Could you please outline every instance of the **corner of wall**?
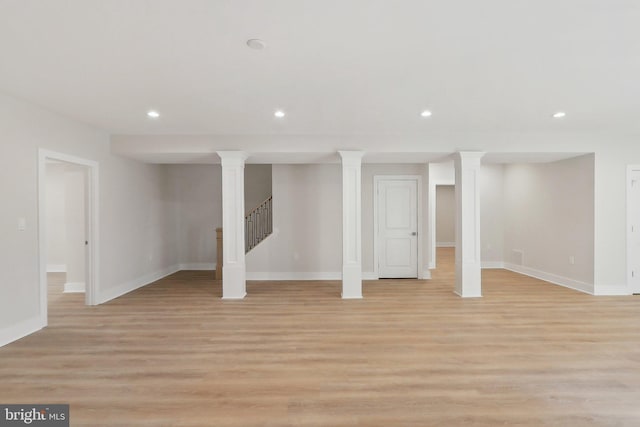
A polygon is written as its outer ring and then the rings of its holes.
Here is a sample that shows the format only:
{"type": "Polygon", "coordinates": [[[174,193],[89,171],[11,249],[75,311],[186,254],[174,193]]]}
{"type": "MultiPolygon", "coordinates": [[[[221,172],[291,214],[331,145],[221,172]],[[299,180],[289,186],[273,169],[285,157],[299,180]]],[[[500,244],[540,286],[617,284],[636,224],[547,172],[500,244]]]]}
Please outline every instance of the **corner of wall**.
{"type": "Polygon", "coordinates": [[[33,318],[27,319],[5,328],[0,329],[0,348],[6,345],[38,331],[46,326],[42,319],[38,316],[33,318]]]}
{"type": "Polygon", "coordinates": [[[98,292],[97,300],[97,304],[102,304],[147,285],[175,273],[180,270],[180,265],[173,265],[173,266],[145,275],[137,279],[124,283],[105,292],[98,292]]]}

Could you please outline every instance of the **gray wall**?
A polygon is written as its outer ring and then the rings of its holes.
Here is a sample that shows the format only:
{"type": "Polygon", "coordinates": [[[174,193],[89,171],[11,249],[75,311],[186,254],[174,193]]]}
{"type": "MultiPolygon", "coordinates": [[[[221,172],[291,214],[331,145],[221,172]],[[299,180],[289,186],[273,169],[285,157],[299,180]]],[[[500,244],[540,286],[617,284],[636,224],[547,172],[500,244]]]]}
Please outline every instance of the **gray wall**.
{"type": "Polygon", "coordinates": [[[269,164],[247,164],[245,167],[245,171],[244,175],[245,179],[245,214],[247,214],[270,196],[272,195],[272,166],[269,164]]]}
{"type": "Polygon", "coordinates": [[[171,200],[177,219],[175,230],[177,235],[179,263],[186,268],[212,268],[216,260],[216,228],[222,226],[221,191],[221,165],[166,165],[167,175],[170,190],[171,200]]]}

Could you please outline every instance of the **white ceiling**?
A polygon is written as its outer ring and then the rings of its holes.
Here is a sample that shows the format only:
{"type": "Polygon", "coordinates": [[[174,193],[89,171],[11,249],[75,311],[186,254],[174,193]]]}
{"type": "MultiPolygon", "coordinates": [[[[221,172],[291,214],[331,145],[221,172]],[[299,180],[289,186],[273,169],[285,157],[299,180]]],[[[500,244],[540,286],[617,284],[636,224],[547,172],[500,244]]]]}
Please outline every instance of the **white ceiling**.
{"type": "Polygon", "coordinates": [[[253,0],[64,0],[0,0],[0,90],[101,128],[115,135],[218,135],[264,137],[301,135],[316,136],[391,135],[416,139],[453,132],[557,132],[615,131],[640,135],[640,0],[439,0],[253,0]],[[248,38],[262,38],[268,45],[262,52],[245,47],[248,38]],[[157,121],[146,118],[146,110],[156,109],[163,115],[157,121]],[[550,118],[553,111],[566,110],[568,116],[560,121],[550,118]],[[288,113],[281,121],[272,115],[279,107],[288,113]],[[426,120],[418,115],[425,108],[434,114],[426,120]]]}

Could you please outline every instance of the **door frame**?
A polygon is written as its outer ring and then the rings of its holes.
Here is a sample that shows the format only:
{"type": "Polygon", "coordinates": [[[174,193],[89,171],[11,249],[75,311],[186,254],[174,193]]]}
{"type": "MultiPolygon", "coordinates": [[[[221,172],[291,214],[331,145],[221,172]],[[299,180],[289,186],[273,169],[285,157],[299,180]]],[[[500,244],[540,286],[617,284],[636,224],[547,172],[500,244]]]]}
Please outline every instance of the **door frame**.
{"type": "MultiPolygon", "coordinates": [[[[632,209],[631,209],[633,201],[631,195],[631,185],[633,172],[640,172],[640,165],[627,165],[626,184],[626,204],[627,208],[626,217],[626,224],[627,228],[626,237],[626,264],[627,290],[628,294],[640,293],[640,289],[634,289],[632,282],[632,271],[631,266],[633,265],[632,258],[632,244],[631,227],[632,223],[631,219],[632,215],[632,209]]],[[[640,203],[640,201],[636,201],[636,203],[640,203]]]]}
{"type": "Polygon", "coordinates": [[[97,305],[97,295],[99,275],[99,213],[98,209],[99,191],[99,171],[98,162],[43,149],[38,149],[38,227],[39,255],[39,297],[41,326],[46,327],[48,323],[47,254],[47,225],[46,216],[47,212],[46,183],[47,161],[51,160],[68,163],[83,167],[86,171],[85,188],[85,230],[87,242],[85,256],[85,305],[97,305]]]}
{"type": "Polygon", "coordinates": [[[379,191],[379,185],[381,181],[394,180],[413,180],[417,182],[417,231],[418,235],[417,244],[417,275],[418,279],[425,279],[424,272],[422,266],[423,249],[422,198],[422,175],[374,175],[373,196],[373,241],[374,275],[379,280],[379,254],[378,245],[379,239],[378,235],[379,227],[378,219],[379,191]]]}

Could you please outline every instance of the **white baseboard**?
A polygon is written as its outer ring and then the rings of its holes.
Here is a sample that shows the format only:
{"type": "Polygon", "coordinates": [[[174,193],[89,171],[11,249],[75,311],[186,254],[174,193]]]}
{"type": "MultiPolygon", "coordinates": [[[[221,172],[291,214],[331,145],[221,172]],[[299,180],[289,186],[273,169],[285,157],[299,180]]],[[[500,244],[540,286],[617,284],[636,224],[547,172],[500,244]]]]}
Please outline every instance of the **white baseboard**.
{"type": "Polygon", "coordinates": [[[1,347],[10,343],[16,341],[41,329],[44,327],[42,320],[39,316],[34,318],[26,319],[8,327],[0,328],[0,347],[1,347]]]}
{"type": "Polygon", "coordinates": [[[63,273],[67,271],[67,267],[66,264],[48,264],[47,267],[47,273],[63,273]]]}
{"type": "MultiPolygon", "coordinates": [[[[338,281],[342,280],[342,273],[338,272],[246,272],[246,280],[265,281],[338,281]]],[[[374,272],[362,272],[362,280],[368,281],[373,280],[379,280],[378,275],[374,272]]],[[[427,270],[424,278],[431,278],[431,272],[427,270]]]]}
{"type": "Polygon", "coordinates": [[[180,265],[175,265],[156,272],[145,275],[139,278],[125,283],[113,288],[101,292],[97,298],[98,304],[102,304],[142,287],[175,273],[180,270],[180,265]]]}
{"type": "Polygon", "coordinates": [[[481,268],[484,269],[504,269],[505,267],[505,263],[501,261],[483,261],[481,264],[481,268]]]}
{"type": "Polygon", "coordinates": [[[455,247],[456,245],[456,243],[454,242],[436,242],[436,247],[455,247]]]}
{"type": "Polygon", "coordinates": [[[422,274],[422,280],[428,280],[432,278],[431,271],[430,269],[424,268],[422,274]]]}
{"type": "Polygon", "coordinates": [[[216,263],[184,263],[179,265],[179,269],[182,270],[190,270],[203,271],[216,270],[216,263]]]}
{"type": "Polygon", "coordinates": [[[594,295],[601,296],[624,296],[633,295],[633,293],[626,284],[622,285],[596,285],[594,295]]]}
{"type": "Polygon", "coordinates": [[[549,282],[558,285],[589,294],[593,295],[594,293],[593,285],[575,280],[527,267],[508,263],[505,263],[504,268],[511,271],[549,282]]]}
{"type": "Polygon", "coordinates": [[[81,282],[69,282],[64,284],[64,293],[85,293],[86,287],[85,288],[85,283],[81,282]]]}

